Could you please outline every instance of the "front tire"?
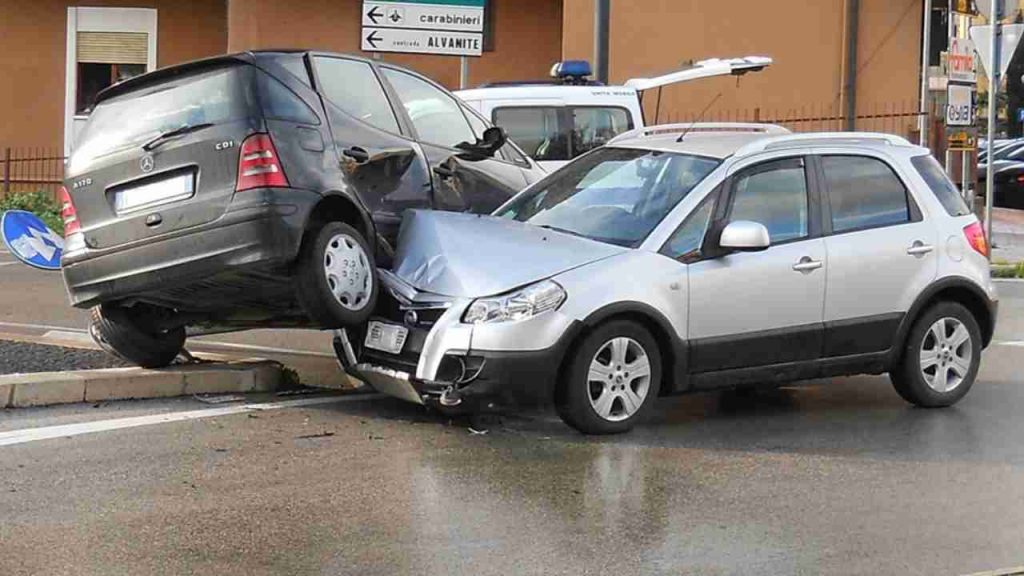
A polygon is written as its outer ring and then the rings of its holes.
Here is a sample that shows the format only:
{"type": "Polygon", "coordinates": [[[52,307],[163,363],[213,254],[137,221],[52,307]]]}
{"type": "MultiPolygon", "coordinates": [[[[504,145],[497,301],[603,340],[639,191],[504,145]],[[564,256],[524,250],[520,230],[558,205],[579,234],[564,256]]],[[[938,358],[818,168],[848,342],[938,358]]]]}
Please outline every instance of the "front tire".
{"type": "Polygon", "coordinates": [[[297,273],[297,289],[300,302],[307,314],[323,328],[345,328],[357,326],[367,321],[375,308],[379,285],[374,259],[366,239],[350,225],[340,222],[329,222],[314,233],[303,248],[297,273]]]}
{"type": "Polygon", "coordinates": [[[184,326],[165,331],[158,330],[147,325],[145,318],[139,315],[133,315],[131,309],[103,304],[92,308],[90,312],[90,335],[104,350],[126,361],[145,368],[162,368],[171,364],[182,350],[186,339],[186,332],[184,326]]]}
{"type": "Polygon", "coordinates": [[[661,382],[661,357],[656,341],[644,327],[632,321],[620,320],[606,323],[585,336],[576,348],[560,383],[556,405],[559,414],[566,424],[585,434],[605,435],[627,432],[643,419],[655,401],[661,382]]]}
{"type": "Polygon", "coordinates": [[[921,407],[931,408],[951,406],[965,396],[975,381],[980,366],[982,337],[977,321],[971,312],[959,303],[944,301],[936,304],[924,312],[915,322],[907,338],[899,365],[890,375],[895,389],[902,398],[911,403],[921,407]]]}

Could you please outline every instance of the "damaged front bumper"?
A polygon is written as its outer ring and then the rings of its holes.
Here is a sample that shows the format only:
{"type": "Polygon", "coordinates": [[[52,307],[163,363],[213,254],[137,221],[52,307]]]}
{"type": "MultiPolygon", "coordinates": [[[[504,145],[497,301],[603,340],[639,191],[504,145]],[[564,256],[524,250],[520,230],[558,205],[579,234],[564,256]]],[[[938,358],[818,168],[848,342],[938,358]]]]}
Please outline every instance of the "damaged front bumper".
{"type": "Polygon", "coordinates": [[[339,331],[335,339],[336,349],[346,371],[381,392],[407,401],[439,407],[451,411],[485,411],[515,406],[545,404],[551,401],[566,352],[580,329],[580,324],[555,310],[521,322],[471,325],[460,321],[472,299],[448,298],[417,291],[390,272],[381,271],[382,291],[374,321],[406,326],[409,332],[401,352],[395,355],[364,347],[365,334],[362,330],[339,331]]]}

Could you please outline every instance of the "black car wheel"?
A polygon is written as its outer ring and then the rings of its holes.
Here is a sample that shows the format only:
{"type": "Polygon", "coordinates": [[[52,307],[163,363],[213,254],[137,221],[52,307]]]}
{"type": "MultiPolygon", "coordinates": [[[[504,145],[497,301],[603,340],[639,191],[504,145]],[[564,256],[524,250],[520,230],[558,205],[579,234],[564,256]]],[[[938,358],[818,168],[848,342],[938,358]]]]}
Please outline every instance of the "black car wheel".
{"type": "Polygon", "coordinates": [[[585,434],[613,434],[629,431],[642,419],[653,404],[658,393],[661,375],[661,356],[656,342],[647,330],[635,322],[620,320],[604,324],[585,336],[575,350],[560,384],[556,406],[561,417],[569,425],[585,434]]]}
{"type": "Polygon", "coordinates": [[[378,292],[378,281],[375,263],[367,242],[359,232],[347,224],[340,222],[329,222],[313,233],[310,241],[304,246],[297,273],[297,285],[300,302],[309,316],[324,328],[341,328],[357,326],[367,321],[374,310],[378,292]]]}
{"type": "Polygon", "coordinates": [[[182,351],[186,338],[185,327],[180,327],[168,330],[160,330],[151,326],[145,315],[133,314],[132,309],[104,304],[91,309],[90,333],[92,337],[105,351],[144,368],[161,368],[170,365],[182,351]]]}
{"type": "Polygon", "coordinates": [[[916,320],[907,338],[900,364],[890,375],[895,389],[906,401],[922,407],[942,407],[951,406],[965,396],[975,381],[980,365],[982,336],[977,322],[970,310],[955,302],[940,302],[927,310],[916,320]]]}

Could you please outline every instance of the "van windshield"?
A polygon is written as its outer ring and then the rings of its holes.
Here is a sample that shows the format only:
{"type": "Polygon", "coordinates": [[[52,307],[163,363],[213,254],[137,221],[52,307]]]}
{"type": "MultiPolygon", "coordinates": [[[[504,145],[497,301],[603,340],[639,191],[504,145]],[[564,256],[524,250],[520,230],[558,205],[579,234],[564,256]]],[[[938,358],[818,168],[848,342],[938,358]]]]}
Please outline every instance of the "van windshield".
{"type": "Polygon", "coordinates": [[[495,215],[603,242],[629,247],[639,246],[664,217],[720,164],[719,160],[697,156],[645,150],[602,148],[566,166],[542,184],[521,194],[495,215]]]}
{"type": "Polygon", "coordinates": [[[159,135],[182,127],[203,124],[217,124],[245,118],[255,109],[254,100],[246,88],[249,84],[242,76],[248,74],[248,67],[234,66],[176,78],[101,102],[96,106],[74,145],[73,163],[87,163],[111,153],[135,147],[139,147],[159,135]]]}
{"type": "Polygon", "coordinates": [[[567,161],[605,144],[614,137],[633,128],[634,124],[629,112],[624,108],[616,107],[582,106],[555,107],[550,106],[498,107],[493,112],[494,124],[503,128],[511,140],[537,161],[567,161]]]}

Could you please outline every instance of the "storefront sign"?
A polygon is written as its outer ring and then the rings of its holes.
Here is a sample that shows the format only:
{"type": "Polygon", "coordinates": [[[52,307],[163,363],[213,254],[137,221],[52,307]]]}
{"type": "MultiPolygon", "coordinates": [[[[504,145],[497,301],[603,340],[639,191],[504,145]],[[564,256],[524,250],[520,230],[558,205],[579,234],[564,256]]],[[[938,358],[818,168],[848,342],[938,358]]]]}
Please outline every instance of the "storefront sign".
{"type": "Polygon", "coordinates": [[[977,146],[976,137],[969,132],[965,131],[952,131],[947,134],[947,150],[952,151],[965,151],[970,152],[975,150],[977,146]]]}
{"type": "Polygon", "coordinates": [[[951,40],[948,56],[948,77],[951,82],[968,83],[972,84],[977,82],[975,52],[973,43],[968,39],[955,38],[951,40]]]}
{"type": "Polygon", "coordinates": [[[973,86],[967,85],[960,85],[950,84],[947,89],[948,101],[946,116],[946,126],[958,127],[974,126],[974,93],[973,86]]]}

